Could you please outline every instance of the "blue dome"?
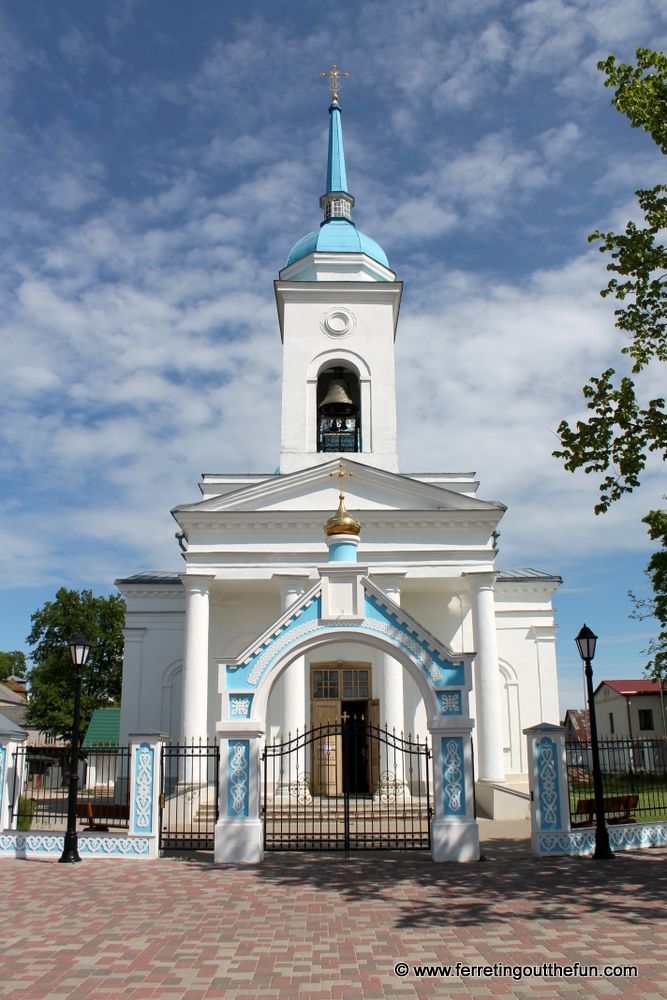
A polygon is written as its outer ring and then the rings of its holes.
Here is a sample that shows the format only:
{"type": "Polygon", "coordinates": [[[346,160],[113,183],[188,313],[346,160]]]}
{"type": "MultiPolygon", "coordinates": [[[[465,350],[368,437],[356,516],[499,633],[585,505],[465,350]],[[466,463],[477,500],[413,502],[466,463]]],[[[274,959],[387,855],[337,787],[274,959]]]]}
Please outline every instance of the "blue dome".
{"type": "Polygon", "coordinates": [[[346,219],[331,219],[322,224],[320,228],[304,237],[293,247],[286,261],[287,266],[313,252],[338,253],[363,253],[389,269],[389,264],[386,255],[382,249],[375,241],[358,230],[352,222],[346,219]]]}

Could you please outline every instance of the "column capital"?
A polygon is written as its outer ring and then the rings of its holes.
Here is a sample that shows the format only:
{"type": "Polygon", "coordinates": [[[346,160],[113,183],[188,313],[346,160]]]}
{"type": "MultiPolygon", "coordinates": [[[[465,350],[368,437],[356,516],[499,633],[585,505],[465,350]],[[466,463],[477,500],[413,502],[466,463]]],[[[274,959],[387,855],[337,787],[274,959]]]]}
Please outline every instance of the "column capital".
{"type": "Polygon", "coordinates": [[[196,590],[209,591],[210,587],[216,576],[215,572],[189,573],[185,572],[178,575],[183,585],[187,590],[196,590]]]}
{"type": "Polygon", "coordinates": [[[462,573],[463,577],[467,578],[471,584],[471,588],[480,589],[493,589],[495,583],[498,575],[498,571],[475,571],[462,573]]]}
{"type": "Polygon", "coordinates": [[[391,593],[396,593],[400,594],[407,574],[406,572],[400,573],[393,573],[373,572],[372,579],[389,597],[391,593]]]}

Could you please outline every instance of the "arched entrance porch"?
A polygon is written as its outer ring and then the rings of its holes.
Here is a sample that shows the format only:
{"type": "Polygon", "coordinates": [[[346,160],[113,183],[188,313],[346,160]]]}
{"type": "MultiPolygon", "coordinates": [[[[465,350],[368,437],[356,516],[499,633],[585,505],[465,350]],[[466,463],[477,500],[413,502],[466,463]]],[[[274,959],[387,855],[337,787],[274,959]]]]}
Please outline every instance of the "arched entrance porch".
{"type": "MultiPolygon", "coordinates": [[[[336,616],[330,615],[331,579],[321,579],[238,658],[219,661],[219,684],[225,716],[218,725],[221,747],[220,790],[221,815],[216,828],[216,861],[259,861],[263,855],[265,830],[262,809],[262,756],[266,742],[266,712],[271,692],[280,675],[299,658],[344,642],[379,650],[393,657],[416,683],[426,708],[428,731],[433,751],[432,770],[429,785],[431,851],[435,860],[471,860],[479,855],[478,831],[473,814],[473,790],[469,736],[473,723],[468,714],[472,654],[454,654],[369,581],[362,567],[348,564],[329,571],[339,588],[346,576],[355,594],[336,616]]],[[[336,606],[344,604],[336,590],[336,606]]],[[[344,737],[338,730],[331,735],[344,737]]],[[[305,750],[305,745],[290,750],[305,750]]]]}

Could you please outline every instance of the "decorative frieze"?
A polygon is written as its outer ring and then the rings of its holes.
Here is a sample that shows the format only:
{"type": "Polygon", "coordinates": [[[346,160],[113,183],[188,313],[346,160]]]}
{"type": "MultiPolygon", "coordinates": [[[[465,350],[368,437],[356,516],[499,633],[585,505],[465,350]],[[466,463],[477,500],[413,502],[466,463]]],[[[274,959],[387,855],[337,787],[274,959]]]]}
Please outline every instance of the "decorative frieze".
{"type": "Polygon", "coordinates": [[[228,745],[228,792],[227,815],[233,817],[248,817],[249,766],[249,740],[229,740],[228,745]]]}

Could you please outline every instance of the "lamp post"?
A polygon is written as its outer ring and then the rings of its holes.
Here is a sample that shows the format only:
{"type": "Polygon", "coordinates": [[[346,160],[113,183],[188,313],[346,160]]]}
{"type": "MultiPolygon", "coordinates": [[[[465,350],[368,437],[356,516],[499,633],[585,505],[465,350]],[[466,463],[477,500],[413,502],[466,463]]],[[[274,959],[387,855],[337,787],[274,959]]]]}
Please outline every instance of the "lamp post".
{"type": "Polygon", "coordinates": [[[90,649],[90,643],[82,632],[78,632],[69,646],[72,662],[75,667],[75,693],[69,785],[68,810],[68,823],[64,841],[64,850],[58,862],[63,863],[75,863],[81,860],[78,853],[78,841],[76,827],[76,813],[78,781],[79,735],[80,713],[80,699],[82,676],[82,670],[87,660],[90,649]]]}
{"type": "Polygon", "coordinates": [[[599,750],[594,700],[593,677],[591,662],[594,656],[597,637],[590,628],[584,624],[575,640],[581,657],[584,662],[586,679],[589,711],[589,723],[591,742],[596,820],[596,844],[593,859],[604,860],[615,858],[610,846],[605,819],[602,780],[599,756],[599,750]]]}

